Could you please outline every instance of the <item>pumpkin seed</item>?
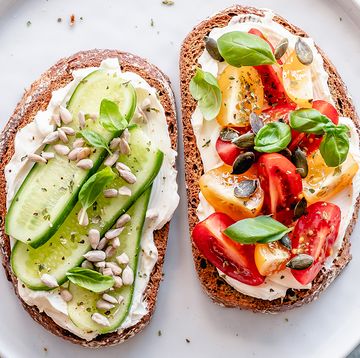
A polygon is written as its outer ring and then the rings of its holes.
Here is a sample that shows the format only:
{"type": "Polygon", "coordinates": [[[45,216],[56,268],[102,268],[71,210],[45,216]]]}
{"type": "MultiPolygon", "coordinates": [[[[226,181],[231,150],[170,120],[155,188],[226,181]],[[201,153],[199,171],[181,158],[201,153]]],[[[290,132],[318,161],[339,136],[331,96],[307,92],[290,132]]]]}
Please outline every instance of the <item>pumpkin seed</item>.
{"type": "Polygon", "coordinates": [[[307,202],[304,196],[298,203],[297,203],[294,209],[294,218],[295,220],[299,218],[305,214],[306,214],[307,204],[307,202]]]}
{"type": "Polygon", "coordinates": [[[224,59],[221,55],[218,49],[217,42],[213,39],[207,36],[206,36],[204,40],[206,49],[211,57],[217,61],[222,62],[224,61],[224,59]]]}
{"type": "Polygon", "coordinates": [[[286,266],[292,269],[297,270],[303,270],[309,267],[313,264],[314,260],[315,259],[311,256],[306,254],[298,254],[298,255],[294,257],[288,262],[286,266]]]}
{"type": "Polygon", "coordinates": [[[234,193],[235,197],[240,198],[248,198],[252,196],[255,192],[258,186],[258,180],[254,179],[256,180],[243,180],[238,183],[235,187],[234,189],[234,193]]]}
{"type": "Polygon", "coordinates": [[[222,129],[220,133],[220,138],[222,141],[229,142],[239,137],[239,132],[229,127],[226,127],[222,129]]]}
{"type": "Polygon", "coordinates": [[[284,156],[291,161],[292,159],[292,152],[287,148],[284,149],[278,153],[284,156]]]}
{"type": "Polygon", "coordinates": [[[280,243],[288,249],[291,250],[292,248],[292,243],[290,238],[287,233],[286,235],[285,235],[280,239],[280,243]]]}
{"type": "Polygon", "coordinates": [[[295,48],[296,55],[298,59],[302,64],[306,65],[310,65],[313,61],[313,54],[311,49],[309,45],[304,41],[300,38],[296,41],[295,48]]]}
{"type": "Polygon", "coordinates": [[[255,113],[251,113],[250,116],[250,122],[251,128],[253,132],[253,133],[257,134],[259,131],[264,125],[264,124],[261,118],[255,113]]]}
{"type": "Polygon", "coordinates": [[[278,44],[275,49],[274,54],[276,60],[278,60],[284,55],[288,48],[289,42],[287,38],[283,38],[278,44]]]}
{"type": "Polygon", "coordinates": [[[246,152],[241,154],[234,160],[232,174],[241,174],[245,172],[254,164],[255,160],[255,156],[253,152],[246,152]]]}
{"type": "Polygon", "coordinates": [[[308,175],[308,166],[307,159],[305,154],[301,149],[297,148],[294,153],[292,157],[292,160],[297,169],[297,171],[303,179],[304,178],[308,175]]]}
{"type": "Polygon", "coordinates": [[[241,135],[233,140],[232,141],[233,144],[240,148],[252,148],[254,145],[255,134],[251,132],[247,132],[247,133],[241,135]]]}

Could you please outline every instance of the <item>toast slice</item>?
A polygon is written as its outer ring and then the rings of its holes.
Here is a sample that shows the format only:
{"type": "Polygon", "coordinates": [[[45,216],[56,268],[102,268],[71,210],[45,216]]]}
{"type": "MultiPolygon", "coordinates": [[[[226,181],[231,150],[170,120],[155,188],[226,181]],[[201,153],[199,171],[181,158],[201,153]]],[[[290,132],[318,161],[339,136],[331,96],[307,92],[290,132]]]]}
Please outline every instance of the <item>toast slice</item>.
{"type": "MultiPolygon", "coordinates": [[[[232,17],[243,14],[252,14],[264,17],[265,11],[257,8],[235,5],[220,12],[198,24],[188,35],[182,45],[180,57],[180,68],[181,102],[183,128],[183,137],[185,152],[185,165],[188,201],[188,212],[190,231],[190,236],[194,227],[198,222],[196,211],[199,201],[199,180],[204,171],[202,162],[191,123],[191,117],[197,104],[189,92],[189,82],[194,75],[197,62],[205,47],[204,38],[213,28],[226,26],[232,17]]],[[[346,232],[343,244],[337,256],[330,269],[323,268],[313,282],[312,288],[305,291],[289,289],[285,297],[270,301],[254,298],[240,293],[227,284],[219,275],[215,267],[207,261],[193,243],[192,247],[193,257],[196,269],[203,289],[214,302],[220,305],[266,313],[274,313],[301,306],[316,299],[340,273],[351,260],[350,247],[350,236],[356,221],[360,204],[360,197],[358,197],[354,214],[346,232]]],[[[360,130],[360,123],[351,99],[343,82],[335,67],[321,50],[317,47],[324,60],[324,66],[329,76],[328,84],[340,115],[350,117],[355,124],[358,131],[360,130]]],[[[275,15],[274,20],[292,33],[304,37],[309,36],[299,28],[293,25],[279,15],[275,15]]]]}
{"type": "Polygon", "coordinates": [[[34,320],[41,324],[45,329],[62,338],[80,345],[93,348],[118,344],[140,332],[149,322],[154,311],[160,282],[162,278],[162,271],[169,229],[169,222],[160,230],[154,231],[154,241],[158,251],[158,260],[153,270],[144,294],[148,305],[148,313],[135,325],[126,329],[120,334],[116,332],[98,336],[91,341],[84,340],[57,325],[51,318],[44,313],[40,313],[36,306],[30,306],[23,302],[17,290],[17,279],[11,270],[10,261],[11,248],[9,239],[4,230],[4,219],[6,212],[6,186],[4,169],[14,153],[14,139],[17,131],[31,121],[39,110],[45,110],[51,98],[52,92],[68,84],[72,79],[72,71],[80,68],[98,66],[106,58],[118,58],[122,70],[134,72],[139,75],[157,90],[162,106],[164,107],[172,148],[176,151],[177,143],[177,126],[175,108],[175,103],[169,79],[156,67],[140,57],[127,53],[114,50],[90,50],[77,53],[67,58],[62,59],[49,69],[36,81],[31,86],[25,93],[2,132],[0,146],[0,186],[1,190],[0,201],[1,220],[0,225],[0,246],[2,257],[2,263],[4,267],[9,281],[13,284],[15,292],[26,310],[34,320]]]}

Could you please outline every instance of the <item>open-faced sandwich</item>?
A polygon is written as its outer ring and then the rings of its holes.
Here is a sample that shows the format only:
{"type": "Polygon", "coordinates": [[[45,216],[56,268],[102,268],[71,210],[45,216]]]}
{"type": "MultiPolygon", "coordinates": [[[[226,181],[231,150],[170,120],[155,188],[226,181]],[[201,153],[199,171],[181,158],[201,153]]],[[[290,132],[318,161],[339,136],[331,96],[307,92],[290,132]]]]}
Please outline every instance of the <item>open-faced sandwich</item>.
{"type": "Polygon", "coordinates": [[[178,202],[175,163],[177,134],[174,101],[168,79],[154,66],[134,55],[110,50],[94,50],[79,53],[61,60],[41,76],[24,95],[2,133],[0,152],[1,156],[1,192],[0,201],[2,217],[1,228],[1,250],[7,275],[23,305],[33,318],[51,332],[75,343],[91,347],[117,344],[134,335],[148,323],[153,312],[161,278],[170,220],[178,202]]]}
{"type": "Polygon", "coordinates": [[[277,312],[310,302],[333,281],[351,259],[349,238],[357,215],[358,199],[360,189],[359,168],[360,159],[358,130],[359,121],[345,87],[337,71],[324,54],[304,32],[268,10],[233,6],[198,24],[183,42],[180,61],[183,124],[190,225],[195,263],[201,283],[208,295],[219,304],[262,312],[277,312]]]}

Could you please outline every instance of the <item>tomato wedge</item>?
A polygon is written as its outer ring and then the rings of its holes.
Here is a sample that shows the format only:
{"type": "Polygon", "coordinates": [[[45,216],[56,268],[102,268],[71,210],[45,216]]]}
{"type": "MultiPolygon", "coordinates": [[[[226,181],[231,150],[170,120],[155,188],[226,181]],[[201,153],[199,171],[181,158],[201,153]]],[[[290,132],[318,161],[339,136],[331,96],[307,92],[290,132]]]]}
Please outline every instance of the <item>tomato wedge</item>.
{"type": "Polygon", "coordinates": [[[219,137],[217,140],[216,145],[216,149],[222,161],[226,164],[232,166],[235,160],[239,155],[242,151],[241,149],[234,144],[233,143],[224,141],[219,137]]]}
{"type": "Polygon", "coordinates": [[[292,234],[292,258],[298,254],[307,254],[313,257],[314,261],[312,265],[306,269],[302,270],[290,270],[297,281],[304,285],[310,283],[317,275],[321,269],[327,257],[331,255],[332,247],[337,237],[341,218],[341,212],[339,207],[334,204],[326,202],[317,202],[307,207],[307,214],[301,217],[297,223],[292,234]]]}
{"type": "MultiPolygon", "coordinates": [[[[270,153],[261,155],[258,162],[258,172],[261,186],[265,193],[264,204],[265,212],[273,214],[275,219],[277,219],[277,213],[286,209],[290,213],[294,206],[300,199],[302,192],[302,181],[300,176],[296,171],[296,167],[284,156],[278,153],[270,153]]],[[[284,220],[281,215],[282,222],[284,220]]]]}
{"type": "Polygon", "coordinates": [[[285,104],[281,104],[270,108],[263,111],[261,115],[265,122],[271,122],[276,121],[280,119],[283,119],[287,124],[289,121],[289,113],[294,110],[295,110],[296,106],[295,104],[291,103],[287,103],[285,104]]]}
{"type": "Polygon", "coordinates": [[[208,260],[216,267],[229,276],[240,282],[253,286],[261,285],[264,281],[264,277],[260,275],[255,263],[254,256],[255,245],[248,245],[240,244],[232,240],[222,233],[226,228],[235,222],[225,214],[216,212],[195,226],[192,234],[193,242],[204,256],[208,260]]]}

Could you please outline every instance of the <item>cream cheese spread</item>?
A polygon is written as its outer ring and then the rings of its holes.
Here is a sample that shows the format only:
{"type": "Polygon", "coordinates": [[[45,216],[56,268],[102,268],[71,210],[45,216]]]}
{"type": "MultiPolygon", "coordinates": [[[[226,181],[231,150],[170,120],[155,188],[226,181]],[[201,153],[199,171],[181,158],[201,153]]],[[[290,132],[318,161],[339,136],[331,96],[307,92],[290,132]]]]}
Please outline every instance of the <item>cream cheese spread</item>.
{"type": "MultiPolygon", "coordinates": [[[[100,68],[116,74],[126,81],[130,81],[137,93],[137,110],[133,119],[164,154],[163,164],[157,177],[154,181],[141,241],[141,248],[132,304],[128,315],[117,331],[121,331],[138,323],[148,311],[147,304],[144,294],[153,268],[158,258],[157,250],[153,238],[153,232],[163,227],[171,218],[179,202],[178,188],[176,180],[177,172],[174,168],[177,153],[172,149],[164,110],[158,98],[156,90],[137,74],[130,72],[121,72],[118,60],[110,58],[103,61],[99,67],[79,69],[73,72],[73,80],[66,86],[52,93],[52,97],[46,110],[38,112],[33,121],[18,131],[15,140],[15,153],[5,169],[7,188],[7,206],[9,206],[13,197],[33,165],[22,159],[28,154],[38,151],[42,146],[42,142],[46,135],[55,130],[54,126],[50,124],[50,119],[55,109],[60,105],[65,105],[81,80],[92,72],[100,68]],[[140,120],[139,111],[144,100],[156,111],[143,111],[146,118],[140,120]]],[[[60,297],[58,289],[50,291],[34,291],[19,282],[18,288],[20,296],[27,304],[37,306],[40,311],[45,313],[53,319],[55,323],[83,339],[91,340],[98,334],[85,332],[73,324],[68,315],[66,302],[60,297]]]]}
{"type": "MultiPolygon", "coordinates": [[[[254,27],[260,30],[272,44],[277,44],[284,38],[289,39],[289,47],[283,58],[286,62],[286,58],[294,49],[297,38],[281,25],[273,21],[273,13],[268,9],[264,17],[253,15],[240,15],[232,18],[228,25],[222,28],[215,28],[209,33],[209,37],[216,40],[225,33],[233,31],[248,31],[254,27]]],[[[227,276],[218,269],[219,275],[230,285],[238,291],[244,294],[266,300],[273,300],[285,296],[287,289],[311,289],[311,283],[305,286],[297,282],[288,269],[287,269],[274,275],[267,277],[264,283],[258,286],[247,285],[227,276]]],[[[198,105],[192,116],[191,121],[196,139],[198,148],[200,152],[205,172],[212,169],[223,165],[215,146],[221,127],[216,120],[205,120],[198,105]]],[[[352,218],[356,200],[360,192],[360,173],[359,170],[353,179],[353,184],[328,200],[341,208],[341,221],[338,236],[333,248],[333,253],[325,263],[325,268],[330,268],[340,249],[347,228],[352,218]]],[[[314,100],[322,99],[334,104],[327,82],[329,76],[324,69],[322,57],[316,48],[312,39],[306,38],[304,39],[311,48],[314,55],[314,60],[310,66],[311,70],[313,86],[313,96],[314,100]]],[[[351,119],[341,117],[338,123],[347,125],[350,130],[350,153],[360,166],[359,136],[351,119]]],[[[214,60],[205,49],[198,61],[204,71],[210,72],[217,78],[227,65],[214,60]]],[[[196,212],[200,221],[203,220],[215,211],[200,192],[200,202],[196,212]]]]}

